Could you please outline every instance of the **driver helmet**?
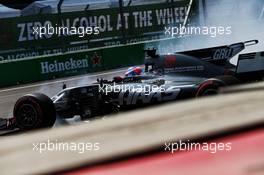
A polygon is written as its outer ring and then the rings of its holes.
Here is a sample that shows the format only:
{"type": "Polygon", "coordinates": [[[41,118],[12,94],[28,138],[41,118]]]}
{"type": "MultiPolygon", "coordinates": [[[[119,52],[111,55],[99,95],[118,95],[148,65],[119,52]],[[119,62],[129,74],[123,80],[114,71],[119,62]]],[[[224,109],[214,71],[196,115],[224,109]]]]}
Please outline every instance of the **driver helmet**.
{"type": "Polygon", "coordinates": [[[131,67],[126,71],[125,76],[127,77],[131,77],[135,76],[140,75],[143,73],[143,69],[139,67],[131,67]]]}

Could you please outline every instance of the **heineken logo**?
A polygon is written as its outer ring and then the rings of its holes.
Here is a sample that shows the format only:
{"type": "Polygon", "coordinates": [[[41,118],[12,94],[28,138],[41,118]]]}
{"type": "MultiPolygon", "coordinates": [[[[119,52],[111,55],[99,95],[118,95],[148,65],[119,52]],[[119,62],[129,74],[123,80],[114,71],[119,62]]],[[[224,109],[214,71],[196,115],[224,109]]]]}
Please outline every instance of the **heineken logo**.
{"type": "Polygon", "coordinates": [[[79,59],[75,60],[71,58],[71,59],[64,61],[60,62],[56,60],[52,62],[45,61],[47,62],[41,62],[41,74],[45,74],[59,72],[74,70],[85,68],[88,68],[89,66],[88,60],[86,59],[79,59]]]}

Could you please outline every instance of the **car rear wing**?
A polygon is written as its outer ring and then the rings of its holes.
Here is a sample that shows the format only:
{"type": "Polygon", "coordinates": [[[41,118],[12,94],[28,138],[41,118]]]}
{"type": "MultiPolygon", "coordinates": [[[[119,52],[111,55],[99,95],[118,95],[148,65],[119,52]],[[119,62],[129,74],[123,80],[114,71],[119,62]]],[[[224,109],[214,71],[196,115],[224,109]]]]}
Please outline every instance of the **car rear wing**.
{"type": "Polygon", "coordinates": [[[222,46],[209,48],[196,50],[180,52],[178,53],[182,54],[192,56],[200,59],[204,61],[210,62],[214,64],[222,64],[227,62],[228,61],[243,50],[245,49],[245,47],[254,45],[258,44],[258,40],[250,40],[248,41],[236,43],[230,45],[226,45],[222,46]]]}

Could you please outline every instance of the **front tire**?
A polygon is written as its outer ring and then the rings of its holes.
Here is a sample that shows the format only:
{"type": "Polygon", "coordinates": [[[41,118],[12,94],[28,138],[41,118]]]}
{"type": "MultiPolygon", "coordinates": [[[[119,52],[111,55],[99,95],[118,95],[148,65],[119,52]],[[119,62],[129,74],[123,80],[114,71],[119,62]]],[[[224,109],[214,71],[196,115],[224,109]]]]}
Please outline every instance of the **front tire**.
{"type": "Polygon", "coordinates": [[[42,128],[51,127],[54,125],[56,118],[56,113],[54,105],[51,99],[47,96],[43,94],[37,93],[33,94],[29,94],[22,97],[18,99],[14,107],[13,114],[16,121],[17,126],[22,130],[27,130],[38,129],[42,128]]]}

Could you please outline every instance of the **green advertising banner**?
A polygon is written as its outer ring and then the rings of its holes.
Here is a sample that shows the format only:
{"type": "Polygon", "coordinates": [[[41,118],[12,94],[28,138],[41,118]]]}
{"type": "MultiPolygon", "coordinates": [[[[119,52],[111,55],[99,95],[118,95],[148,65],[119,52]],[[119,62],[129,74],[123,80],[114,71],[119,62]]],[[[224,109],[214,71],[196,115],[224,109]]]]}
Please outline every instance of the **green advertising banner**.
{"type": "Polygon", "coordinates": [[[128,6],[124,7],[121,14],[119,7],[78,12],[71,12],[60,14],[49,14],[11,18],[5,19],[0,19],[0,50],[11,50],[24,48],[29,49],[37,49],[49,47],[66,47],[73,42],[87,41],[90,49],[94,42],[103,40],[107,41],[99,46],[111,45],[112,40],[118,41],[124,43],[137,42],[136,38],[141,39],[147,36],[160,35],[164,33],[164,26],[177,26],[183,23],[187,12],[187,6],[190,0],[183,0],[175,2],[169,2],[147,5],[128,6]],[[69,33],[58,32],[65,29],[59,27],[67,27],[69,31],[73,28],[86,27],[92,27],[92,34],[83,36],[73,32],[69,33]],[[36,29],[43,29],[44,33],[44,27],[47,33],[40,36],[36,29]],[[54,28],[50,30],[50,34],[47,32],[50,27],[54,28]]]}
{"type": "Polygon", "coordinates": [[[132,65],[142,64],[144,59],[144,44],[136,44],[132,45],[117,47],[113,47],[88,50],[90,51],[77,52],[69,54],[62,54],[47,56],[43,56],[35,58],[27,59],[22,59],[18,61],[11,61],[0,64],[0,87],[34,82],[38,81],[70,76],[84,74],[97,71],[105,70],[132,65]]]}
{"type": "Polygon", "coordinates": [[[47,56],[43,56],[24,59],[8,61],[0,64],[0,87],[36,82],[37,81],[47,80],[64,77],[85,74],[91,72],[106,70],[122,67],[134,65],[143,65],[145,57],[144,49],[160,48],[164,47],[163,49],[172,51],[172,48],[165,48],[166,45],[174,46],[178,44],[178,39],[166,39],[166,40],[134,44],[98,48],[81,51],[65,54],[59,54],[47,56]]]}
{"type": "MultiPolygon", "coordinates": [[[[183,24],[186,18],[189,0],[181,0],[176,2],[173,1],[148,5],[126,6],[120,11],[120,7],[76,12],[71,12],[60,14],[41,14],[39,15],[0,19],[0,87],[21,84],[57,78],[83,74],[90,72],[105,70],[126,66],[143,64],[144,56],[143,49],[156,47],[164,53],[171,53],[179,39],[163,39],[165,27],[177,27],[183,24]],[[97,35],[94,29],[93,34],[82,37],[72,34],[54,34],[52,35],[47,33],[42,36],[34,32],[36,28],[46,29],[50,27],[79,28],[81,27],[86,28],[93,27],[100,31],[97,35]],[[147,40],[157,40],[150,42],[147,40]]],[[[191,14],[195,16],[195,11],[191,14]]],[[[195,9],[195,3],[193,9],[195,9]]]]}

